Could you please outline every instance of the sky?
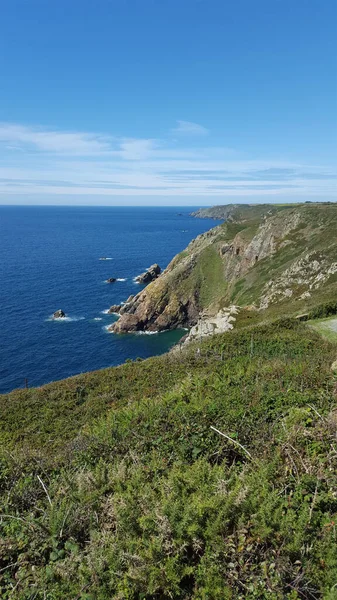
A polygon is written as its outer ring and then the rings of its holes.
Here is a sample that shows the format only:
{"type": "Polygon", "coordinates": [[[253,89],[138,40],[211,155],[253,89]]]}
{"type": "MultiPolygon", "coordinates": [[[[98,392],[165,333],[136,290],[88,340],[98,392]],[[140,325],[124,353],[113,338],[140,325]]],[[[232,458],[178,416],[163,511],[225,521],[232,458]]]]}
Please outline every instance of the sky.
{"type": "Polygon", "coordinates": [[[337,0],[75,0],[1,0],[0,19],[0,204],[103,205],[180,205],[202,206],[234,202],[266,202],[336,200],[337,100],[337,0]]]}

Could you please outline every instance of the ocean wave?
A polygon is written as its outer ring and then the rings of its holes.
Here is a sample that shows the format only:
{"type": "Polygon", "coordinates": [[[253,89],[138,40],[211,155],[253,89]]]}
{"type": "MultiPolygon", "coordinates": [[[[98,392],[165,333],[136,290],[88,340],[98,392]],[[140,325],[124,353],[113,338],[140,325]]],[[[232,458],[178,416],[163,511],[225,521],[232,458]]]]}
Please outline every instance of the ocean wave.
{"type": "Polygon", "coordinates": [[[137,335],[154,335],[164,332],[162,331],[138,331],[134,333],[137,335]]]}
{"type": "Polygon", "coordinates": [[[102,257],[98,259],[101,261],[109,260],[113,260],[113,258],[111,257],[102,257]]]}
{"type": "Polygon", "coordinates": [[[103,319],[100,317],[96,317],[92,319],[95,321],[100,321],[103,319]]]}
{"type": "Polygon", "coordinates": [[[109,309],[105,309],[101,311],[101,314],[110,314],[109,311],[109,309]]]}
{"type": "Polygon", "coordinates": [[[124,282],[128,279],[126,278],[117,278],[116,281],[123,282],[124,282]]]}
{"type": "Polygon", "coordinates": [[[52,315],[45,320],[48,322],[74,322],[78,321],[85,320],[85,317],[81,316],[80,317],[76,316],[70,317],[71,316],[67,316],[62,318],[56,318],[52,315]]]}

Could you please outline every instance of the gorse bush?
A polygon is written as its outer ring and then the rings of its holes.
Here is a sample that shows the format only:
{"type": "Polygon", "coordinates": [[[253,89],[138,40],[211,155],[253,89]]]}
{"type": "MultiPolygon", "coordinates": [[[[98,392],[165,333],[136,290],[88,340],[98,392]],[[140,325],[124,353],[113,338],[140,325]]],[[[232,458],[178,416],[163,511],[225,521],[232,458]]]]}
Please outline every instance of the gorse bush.
{"type": "Polygon", "coordinates": [[[337,314],[337,302],[330,302],[328,303],[322,304],[314,308],[309,314],[309,318],[315,319],[328,317],[337,314]]]}
{"type": "Polygon", "coordinates": [[[2,599],[53,600],[164,599],[222,600],[227,599],[332,599],[336,597],[337,571],[336,533],[337,499],[336,405],[337,381],[330,367],[336,356],[336,346],[330,345],[303,324],[287,320],[221,335],[168,355],[66,380],[37,390],[20,390],[1,398],[1,446],[0,588],[2,599]],[[211,425],[227,435],[230,440],[213,431],[211,425]]]}

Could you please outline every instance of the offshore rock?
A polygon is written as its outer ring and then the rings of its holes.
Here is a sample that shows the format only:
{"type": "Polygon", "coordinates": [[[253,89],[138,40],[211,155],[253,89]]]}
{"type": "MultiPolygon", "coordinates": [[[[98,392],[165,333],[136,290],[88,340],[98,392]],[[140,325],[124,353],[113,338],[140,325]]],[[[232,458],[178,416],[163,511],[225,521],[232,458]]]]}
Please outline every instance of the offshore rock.
{"type": "Polygon", "coordinates": [[[65,312],[61,309],[59,309],[53,314],[53,318],[56,319],[62,319],[66,317],[66,316],[65,312]]]}
{"type": "Polygon", "coordinates": [[[109,278],[105,281],[108,283],[112,283],[116,282],[116,278],[112,277],[110,278],[109,278]]]}

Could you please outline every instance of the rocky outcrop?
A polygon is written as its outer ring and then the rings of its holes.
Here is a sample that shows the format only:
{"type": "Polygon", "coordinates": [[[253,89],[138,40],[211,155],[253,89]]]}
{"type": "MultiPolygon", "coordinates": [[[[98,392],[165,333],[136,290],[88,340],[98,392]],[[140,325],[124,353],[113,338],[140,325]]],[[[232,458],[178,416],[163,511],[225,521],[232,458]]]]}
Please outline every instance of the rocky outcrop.
{"type": "Polygon", "coordinates": [[[110,278],[109,278],[105,281],[108,283],[112,283],[116,282],[116,278],[112,277],[110,278]]]}
{"type": "Polygon", "coordinates": [[[110,326],[110,330],[116,333],[120,333],[133,332],[142,330],[153,331],[160,331],[188,326],[197,320],[199,314],[199,310],[196,301],[193,297],[186,301],[179,300],[177,296],[171,296],[169,303],[165,290],[165,285],[159,284],[159,280],[151,283],[148,288],[134,297],[131,301],[124,304],[119,311],[120,317],[118,321],[110,326]],[[152,287],[150,294],[147,292],[152,287]]]}
{"type": "Polygon", "coordinates": [[[291,266],[283,271],[276,279],[272,279],[266,283],[261,297],[260,306],[263,309],[268,308],[269,305],[283,300],[292,297],[295,289],[307,289],[301,294],[300,299],[306,299],[311,297],[312,291],[320,287],[333,275],[337,274],[337,262],[331,263],[323,253],[313,252],[301,257],[293,262],[291,266]]]}
{"type": "Polygon", "coordinates": [[[121,304],[119,305],[116,304],[111,306],[108,311],[109,314],[118,314],[122,306],[121,304]]]}
{"type": "Polygon", "coordinates": [[[124,304],[119,311],[120,319],[111,326],[116,333],[144,330],[151,331],[197,326],[192,335],[201,331],[206,334],[216,323],[218,330],[233,323],[223,306],[240,305],[259,312],[280,301],[293,305],[293,300],[297,301],[295,310],[304,312],[308,310],[307,304],[313,302],[317,290],[327,286],[337,290],[337,205],[302,204],[293,206],[262,205],[234,207],[229,220],[192,240],[188,247],[174,258],[159,278],[158,269],[154,270],[155,279],[143,290],[124,304]]]}
{"type": "Polygon", "coordinates": [[[65,312],[61,309],[60,309],[55,312],[54,311],[53,318],[56,319],[62,319],[66,317],[66,316],[65,312]]]}
{"type": "Polygon", "coordinates": [[[193,341],[199,341],[204,338],[219,333],[224,333],[233,329],[239,309],[235,306],[230,306],[230,307],[219,310],[218,313],[212,316],[207,315],[207,313],[201,314],[197,324],[193,326],[185,337],[183,343],[185,345],[193,341]]]}
{"type": "Polygon", "coordinates": [[[135,278],[135,282],[142,284],[147,284],[154,280],[159,276],[161,272],[161,267],[157,264],[152,264],[146,271],[135,278]]]}

